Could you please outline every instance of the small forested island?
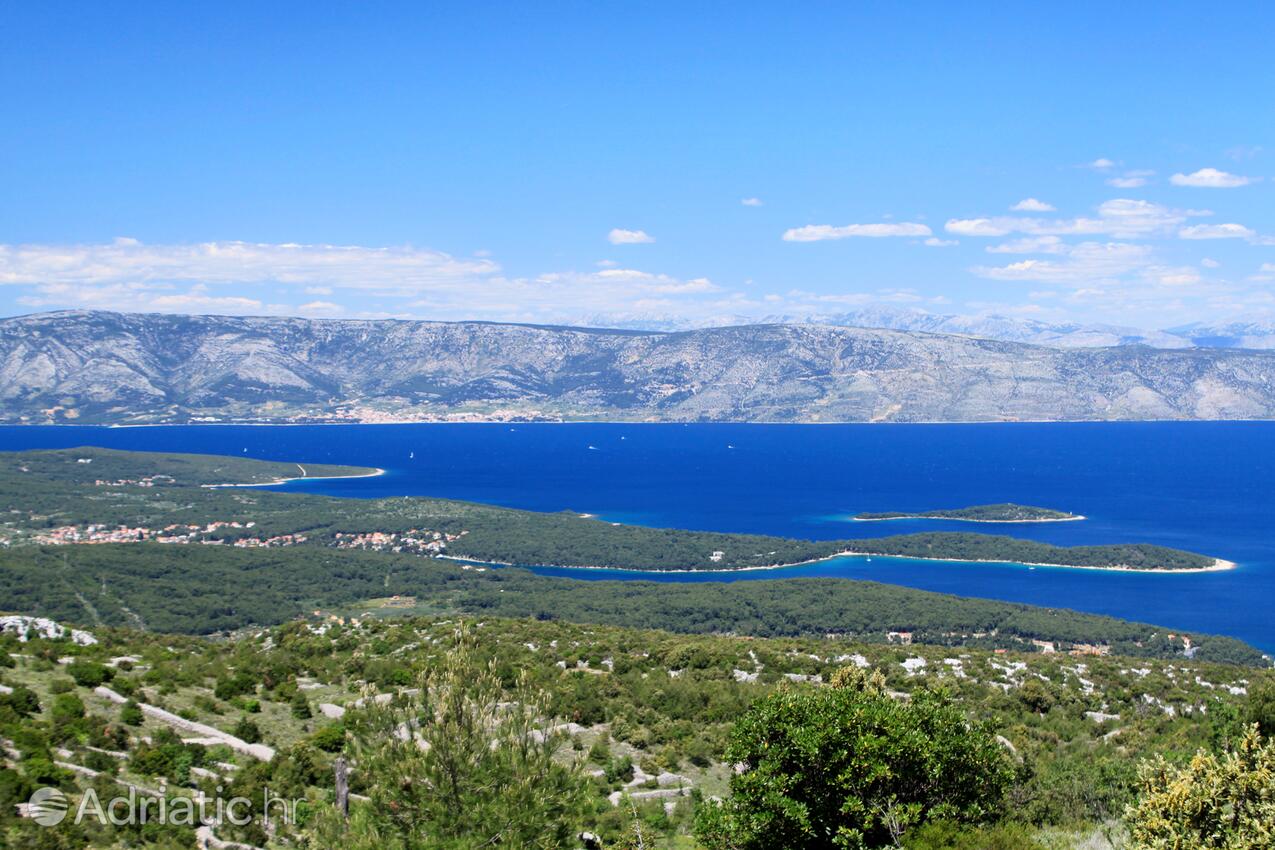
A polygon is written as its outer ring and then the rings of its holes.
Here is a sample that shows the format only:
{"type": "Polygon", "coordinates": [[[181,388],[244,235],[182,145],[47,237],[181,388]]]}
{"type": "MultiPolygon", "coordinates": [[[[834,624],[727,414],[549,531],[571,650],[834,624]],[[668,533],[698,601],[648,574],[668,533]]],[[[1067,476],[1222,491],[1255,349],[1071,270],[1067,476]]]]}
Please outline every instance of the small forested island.
{"type": "Polygon", "coordinates": [[[1012,523],[1074,521],[1086,518],[1080,515],[1048,508],[1007,503],[999,503],[952,509],[945,509],[916,512],[861,512],[852,518],[858,521],[877,521],[907,519],[955,520],[971,522],[1012,523]]]}

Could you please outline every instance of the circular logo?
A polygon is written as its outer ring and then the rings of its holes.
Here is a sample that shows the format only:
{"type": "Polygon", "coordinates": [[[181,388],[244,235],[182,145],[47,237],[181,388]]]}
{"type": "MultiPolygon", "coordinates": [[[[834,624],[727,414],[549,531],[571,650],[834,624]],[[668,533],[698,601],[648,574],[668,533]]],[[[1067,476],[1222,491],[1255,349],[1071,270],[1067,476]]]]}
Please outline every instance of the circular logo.
{"type": "Polygon", "coordinates": [[[40,826],[54,826],[60,823],[66,816],[68,809],[68,804],[66,796],[56,788],[43,787],[36,790],[31,796],[28,802],[28,816],[40,826]]]}

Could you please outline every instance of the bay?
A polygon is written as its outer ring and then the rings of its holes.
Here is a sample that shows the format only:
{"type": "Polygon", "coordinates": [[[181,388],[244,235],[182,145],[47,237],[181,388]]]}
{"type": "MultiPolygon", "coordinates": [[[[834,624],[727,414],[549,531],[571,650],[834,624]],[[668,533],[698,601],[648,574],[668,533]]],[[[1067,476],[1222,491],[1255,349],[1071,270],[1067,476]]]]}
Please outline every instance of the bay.
{"type": "Polygon", "coordinates": [[[838,575],[951,593],[1056,606],[1238,637],[1268,651],[1275,648],[1275,422],[1177,422],[1171,423],[1012,423],[957,425],[545,424],[457,424],[313,426],[0,427],[0,450],[91,445],[122,449],[229,454],[271,460],[377,466],[388,471],[379,478],[295,481],[277,489],[359,498],[426,494],[541,511],[574,510],[612,521],[658,526],[829,539],[932,530],[962,530],[1008,534],[1062,545],[1149,541],[1235,561],[1239,568],[1227,572],[1163,575],[885,558],[843,558],[781,570],[682,574],[542,568],[538,572],[582,579],[633,578],[662,581],[726,581],[838,575]],[[849,519],[855,512],[947,508],[1006,501],[1072,511],[1088,518],[1079,522],[1001,525],[919,520],[864,523],[849,519]]]}

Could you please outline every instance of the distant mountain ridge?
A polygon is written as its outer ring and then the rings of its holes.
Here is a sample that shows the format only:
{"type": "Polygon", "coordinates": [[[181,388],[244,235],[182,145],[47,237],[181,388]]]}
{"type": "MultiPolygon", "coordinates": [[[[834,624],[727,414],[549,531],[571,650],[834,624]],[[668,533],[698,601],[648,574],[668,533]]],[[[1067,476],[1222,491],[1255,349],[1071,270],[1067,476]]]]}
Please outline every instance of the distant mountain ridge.
{"type": "Polygon", "coordinates": [[[1064,349],[944,333],[806,324],[767,324],[667,332],[454,322],[195,316],[69,311],[0,320],[0,421],[12,423],[136,423],[210,421],[405,421],[555,419],[796,422],[943,421],[1271,418],[1275,413],[1275,352],[1223,349],[1155,349],[1140,345],[1064,349]]]}
{"type": "Polygon", "coordinates": [[[1158,348],[1179,348],[1198,347],[1275,349],[1275,322],[1196,323],[1163,330],[1147,330],[1130,326],[1073,322],[1053,323],[1033,319],[995,314],[961,315],[932,313],[921,309],[879,304],[841,313],[775,314],[758,319],[741,316],[726,316],[694,322],[659,316],[629,317],[594,316],[583,319],[579,324],[592,327],[618,327],[654,331],[672,331],[747,324],[820,324],[849,327],[878,328],[951,334],[1064,348],[1145,345],[1158,348]]]}

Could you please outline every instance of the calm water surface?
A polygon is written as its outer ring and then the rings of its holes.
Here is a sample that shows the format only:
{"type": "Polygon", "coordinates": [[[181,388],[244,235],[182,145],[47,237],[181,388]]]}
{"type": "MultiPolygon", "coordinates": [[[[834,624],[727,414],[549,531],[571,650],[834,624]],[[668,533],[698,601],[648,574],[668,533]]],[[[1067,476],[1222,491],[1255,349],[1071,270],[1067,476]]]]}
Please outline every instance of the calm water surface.
{"type": "Polygon", "coordinates": [[[755,580],[802,576],[865,578],[931,590],[1064,607],[1239,637],[1267,650],[1275,650],[1275,423],[1026,423],[985,425],[635,425],[169,426],[149,428],[0,427],[0,450],[96,445],[124,449],[231,454],[262,459],[380,466],[389,471],[379,478],[297,482],[278,488],[355,498],[428,494],[543,511],[575,510],[626,523],[825,539],[930,530],[998,532],[1064,545],[1145,541],[1206,553],[1240,563],[1235,571],[1192,575],[1149,575],[998,565],[958,564],[883,558],[848,558],[778,571],[681,575],[544,569],[539,572],[585,579],[637,577],[667,581],[755,580]],[[1006,501],[1070,510],[1089,517],[1083,522],[1003,526],[929,521],[850,522],[849,515],[868,510],[921,510],[1006,501]]]}

